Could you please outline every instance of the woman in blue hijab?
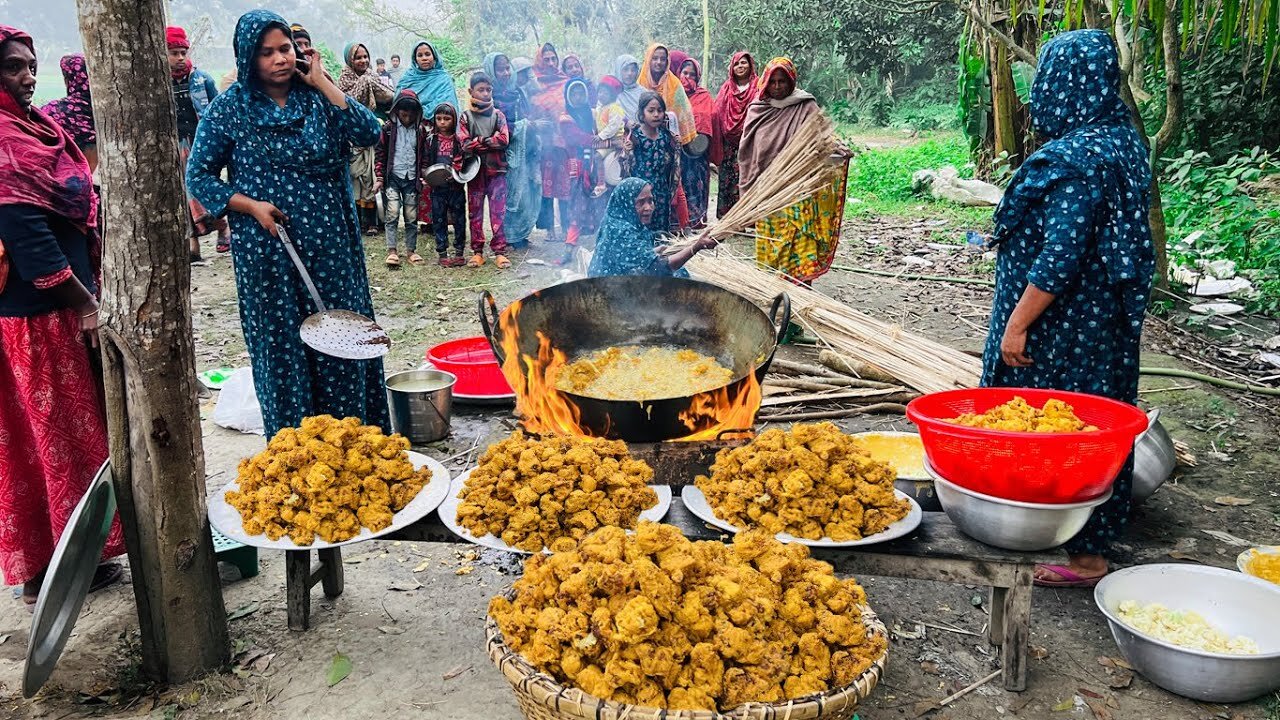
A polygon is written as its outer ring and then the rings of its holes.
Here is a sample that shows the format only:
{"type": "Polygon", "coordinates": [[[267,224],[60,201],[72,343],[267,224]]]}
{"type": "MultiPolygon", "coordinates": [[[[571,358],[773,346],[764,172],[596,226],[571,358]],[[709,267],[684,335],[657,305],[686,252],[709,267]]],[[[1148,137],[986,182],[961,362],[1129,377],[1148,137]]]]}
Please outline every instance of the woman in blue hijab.
{"type": "Polygon", "coordinates": [[[690,277],[683,267],[697,252],[717,246],[717,241],[704,236],[685,248],[669,255],[659,254],[655,241],[656,233],[648,227],[654,213],[655,205],[651,183],[641,178],[632,177],[624,180],[615,188],[609,200],[605,217],[597,234],[595,250],[588,271],[590,277],[621,275],[644,275],[662,277],[690,277]]]}
{"type": "MultiPolygon", "coordinates": [[[[1155,266],[1148,216],[1151,179],[1147,150],[1120,95],[1118,55],[1111,38],[1104,31],[1088,30],[1061,34],[1043,47],[1031,95],[1031,114],[1037,133],[1049,141],[1020,167],[995,214],[996,288],[984,357],[983,386],[1043,388],[1092,393],[1136,405],[1141,331],[1155,266]]],[[[1126,525],[1131,503],[1132,457],[1115,481],[1113,498],[1097,510],[1086,527],[1066,545],[1069,563],[1037,567],[1036,583],[1049,586],[1091,587],[1108,571],[1107,550],[1126,525]]]]}
{"type": "Polygon", "coordinates": [[[210,104],[198,127],[187,168],[187,187],[214,216],[229,218],[241,320],[267,436],[313,415],[354,416],[390,431],[382,360],[348,361],[320,354],[303,345],[298,333],[303,320],[317,310],[276,236],[275,223],[285,225],[327,306],[374,316],[347,166],[351,148],[372,146],[379,139],[380,123],[371,110],[343,94],[325,74],[320,56],[309,49],[310,72],[300,73],[288,24],[278,14],[256,9],[241,16],[233,39],[239,80],[210,104]]]}
{"type": "Polygon", "coordinates": [[[414,90],[424,108],[434,108],[443,103],[449,103],[457,110],[461,111],[455,85],[452,78],[445,68],[443,59],[430,43],[424,41],[418,43],[411,54],[408,67],[401,77],[396,89],[397,93],[405,89],[414,90]]]}

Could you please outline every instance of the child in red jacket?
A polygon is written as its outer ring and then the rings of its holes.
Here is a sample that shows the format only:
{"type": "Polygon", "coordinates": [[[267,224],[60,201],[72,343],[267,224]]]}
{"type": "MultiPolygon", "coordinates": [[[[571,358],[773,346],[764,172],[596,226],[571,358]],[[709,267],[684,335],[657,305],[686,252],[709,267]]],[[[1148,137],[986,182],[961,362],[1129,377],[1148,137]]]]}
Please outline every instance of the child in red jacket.
{"type": "MultiPolygon", "coordinates": [[[[466,239],[466,197],[463,185],[450,178],[445,184],[431,188],[431,213],[439,264],[444,267],[460,267],[466,264],[463,256],[466,239]],[[454,230],[453,257],[450,257],[448,231],[451,218],[454,230]]],[[[448,164],[456,171],[461,171],[463,158],[462,139],[457,131],[457,112],[452,104],[446,102],[438,105],[433,112],[433,128],[427,141],[427,154],[424,163],[429,166],[435,164],[448,164]]]]}
{"type": "Polygon", "coordinates": [[[470,84],[471,108],[461,114],[459,134],[465,154],[480,157],[481,165],[478,175],[468,183],[468,207],[470,218],[471,248],[473,254],[468,267],[481,267],[484,263],[484,205],[487,198],[492,237],[490,248],[495,257],[495,265],[502,270],[512,265],[506,256],[508,248],[503,225],[507,199],[506,174],[507,168],[506,153],[509,142],[509,131],[504,114],[493,105],[493,83],[486,73],[478,72],[471,77],[470,84]]]}

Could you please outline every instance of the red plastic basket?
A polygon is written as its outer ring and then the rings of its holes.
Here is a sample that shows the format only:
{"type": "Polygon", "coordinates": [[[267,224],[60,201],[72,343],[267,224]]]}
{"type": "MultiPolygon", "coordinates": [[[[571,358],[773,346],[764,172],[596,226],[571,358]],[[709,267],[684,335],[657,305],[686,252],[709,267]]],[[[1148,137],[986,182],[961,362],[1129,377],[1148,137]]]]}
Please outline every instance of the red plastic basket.
{"type": "Polygon", "coordinates": [[[503,374],[488,340],[482,336],[449,341],[428,349],[425,358],[438,369],[454,374],[458,379],[454,389],[454,396],[492,398],[512,395],[513,391],[503,374]]]}
{"type": "Polygon", "coordinates": [[[1119,401],[1087,394],[1051,390],[1016,388],[976,388],[935,393],[915,399],[907,406],[907,416],[917,424],[929,463],[944,478],[967,489],[1005,499],[1039,503],[1070,503],[1096,497],[1108,490],[1133,449],[1136,437],[1147,428],[1148,419],[1140,409],[1119,401]],[[967,412],[981,413],[1021,396],[1033,407],[1041,407],[1050,399],[1059,399],[1071,405],[1079,419],[1100,429],[1092,432],[1056,433],[1014,432],[967,427],[945,422],[967,412]]]}

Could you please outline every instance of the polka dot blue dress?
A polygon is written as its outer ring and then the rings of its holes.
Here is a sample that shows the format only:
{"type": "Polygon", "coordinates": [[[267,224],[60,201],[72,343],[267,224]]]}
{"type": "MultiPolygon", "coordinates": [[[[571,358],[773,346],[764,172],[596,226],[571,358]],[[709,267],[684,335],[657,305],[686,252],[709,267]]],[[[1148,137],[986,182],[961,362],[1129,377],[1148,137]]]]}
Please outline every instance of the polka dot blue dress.
{"type": "MultiPolygon", "coordinates": [[[[1058,36],[1043,47],[1031,97],[1031,112],[1038,134],[1051,140],[1020,167],[995,214],[996,288],[984,357],[983,386],[1047,388],[1089,393],[1137,404],[1141,330],[1154,272],[1154,254],[1148,219],[1151,177],[1146,149],[1119,94],[1119,65],[1113,41],[1102,31],[1075,31],[1058,36]],[[1057,297],[1028,331],[1026,351],[1035,364],[1024,369],[1004,365],[999,347],[1009,319],[1028,283],[1057,297]]],[[[1072,553],[1104,554],[1126,524],[1131,504],[1132,456],[1115,483],[1113,498],[1095,512],[1087,527],[1065,546],[1072,553]]]]}
{"type": "MultiPolygon", "coordinates": [[[[288,217],[287,229],[325,302],[331,307],[374,316],[347,168],[351,148],[376,144],[381,124],[371,111],[348,98],[347,109],[338,108],[313,89],[296,83],[282,108],[254,87],[254,61],[262,36],[273,27],[290,33],[283,17],[257,9],[242,16],[236,27],[235,44],[239,82],[213,101],[200,121],[187,168],[187,188],[213,214],[222,217],[234,193],[274,204],[288,217]]],[[[267,436],[317,413],[356,417],[390,431],[382,360],[351,361],[323,355],[305,346],[298,335],[302,321],[317,310],[280,242],[249,216],[231,212],[232,249],[242,324],[267,436]]]]}

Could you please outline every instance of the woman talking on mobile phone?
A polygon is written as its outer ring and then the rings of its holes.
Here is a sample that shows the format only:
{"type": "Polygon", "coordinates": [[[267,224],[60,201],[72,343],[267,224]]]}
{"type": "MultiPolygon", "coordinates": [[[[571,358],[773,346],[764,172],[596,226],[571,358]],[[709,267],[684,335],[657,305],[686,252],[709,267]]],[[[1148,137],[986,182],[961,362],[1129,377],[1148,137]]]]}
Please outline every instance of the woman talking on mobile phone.
{"type": "Polygon", "coordinates": [[[228,216],[233,238],[232,247],[242,324],[267,435],[312,415],[354,416],[390,431],[381,359],[353,361],[324,356],[303,345],[298,333],[302,320],[317,310],[276,236],[275,224],[285,225],[327,305],[373,316],[363,248],[347,173],[350,147],[369,147],[378,141],[381,125],[372,111],[342,93],[325,72],[315,49],[298,58],[288,24],[272,11],[253,10],[240,17],[235,30],[234,45],[239,80],[211,104],[199,126],[186,172],[189,189],[213,215],[228,216]]]}

